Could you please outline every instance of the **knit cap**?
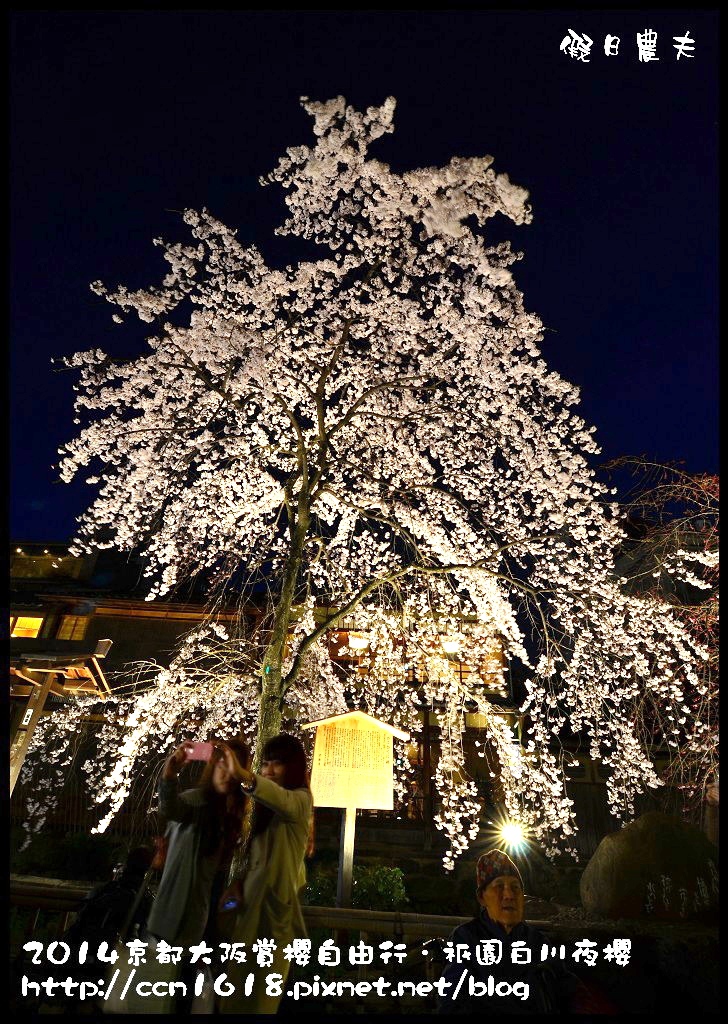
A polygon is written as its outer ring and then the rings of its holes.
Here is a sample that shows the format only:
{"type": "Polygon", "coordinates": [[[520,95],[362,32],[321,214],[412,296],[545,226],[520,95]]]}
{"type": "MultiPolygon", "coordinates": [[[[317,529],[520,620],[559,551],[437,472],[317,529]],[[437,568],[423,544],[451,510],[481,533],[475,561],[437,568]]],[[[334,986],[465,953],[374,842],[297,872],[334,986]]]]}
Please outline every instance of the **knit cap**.
{"type": "Polygon", "coordinates": [[[512,875],[518,878],[523,887],[523,881],[519,869],[507,854],[496,848],[484,854],[477,860],[476,871],[476,887],[479,892],[496,878],[505,875],[512,875]]]}

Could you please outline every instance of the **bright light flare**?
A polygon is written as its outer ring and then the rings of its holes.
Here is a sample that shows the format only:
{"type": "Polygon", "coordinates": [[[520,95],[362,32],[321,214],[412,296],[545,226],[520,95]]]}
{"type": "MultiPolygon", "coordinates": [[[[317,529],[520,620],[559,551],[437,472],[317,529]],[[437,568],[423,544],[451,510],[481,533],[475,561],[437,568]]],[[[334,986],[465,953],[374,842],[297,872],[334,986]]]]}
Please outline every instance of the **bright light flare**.
{"type": "Polygon", "coordinates": [[[526,841],[524,830],[518,823],[512,822],[507,822],[501,826],[499,833],[501,840],[510,847],[515,848],[522,847],[526,841]]]}

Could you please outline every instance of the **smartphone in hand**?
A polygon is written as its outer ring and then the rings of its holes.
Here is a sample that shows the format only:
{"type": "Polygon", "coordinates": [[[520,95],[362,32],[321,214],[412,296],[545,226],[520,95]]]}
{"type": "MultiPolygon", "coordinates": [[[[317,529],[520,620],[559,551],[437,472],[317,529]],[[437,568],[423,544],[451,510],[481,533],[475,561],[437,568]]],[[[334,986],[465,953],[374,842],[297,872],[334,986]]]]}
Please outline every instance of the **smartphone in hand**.
{"type": "Polygon", "coordinates": [[[212,743],[208,742],[191,742],[186,747],[186,761],[202,761],[206,762],[210,760],[212,756],[214,748],[212,743]]]}

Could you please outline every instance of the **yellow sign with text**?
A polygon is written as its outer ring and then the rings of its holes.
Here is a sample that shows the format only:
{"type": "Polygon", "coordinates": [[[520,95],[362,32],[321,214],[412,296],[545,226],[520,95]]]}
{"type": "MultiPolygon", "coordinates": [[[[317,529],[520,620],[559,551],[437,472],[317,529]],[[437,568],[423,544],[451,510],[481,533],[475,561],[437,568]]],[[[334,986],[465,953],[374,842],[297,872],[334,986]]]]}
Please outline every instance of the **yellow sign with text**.
{"type": "Polygon", "coordinates": [[[393,810],[393,737],[408,739],[408,734],[359,711],[355,711],[309,724],[306,728],[316,727],[316,734],[311,783],[315,806],[322,807],[348,807],[393,810]]]}

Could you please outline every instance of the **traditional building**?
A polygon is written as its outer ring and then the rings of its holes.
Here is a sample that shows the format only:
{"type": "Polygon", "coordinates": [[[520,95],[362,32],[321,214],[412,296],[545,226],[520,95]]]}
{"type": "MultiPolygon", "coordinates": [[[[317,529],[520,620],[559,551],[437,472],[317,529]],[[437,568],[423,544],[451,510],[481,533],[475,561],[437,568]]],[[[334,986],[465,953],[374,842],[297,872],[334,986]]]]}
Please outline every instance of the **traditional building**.
{"type": "MultiPolygon", "coordinates": [[[[36,723],[78,691],[109,695],[129,663],[147,661],[166,666],[181,638],[206,616],[202,594],[190,588],[182,601],[144,601],[146,588],[141,561],[108,549],[84,556],[69,555],[67,544],[21,543],[14,544],[11,555],[10,631],[11,779],[14,787],[36,723]]],[[[421,825],[429,836],[436,806],[431,781],[439,755],[439,729],[436,715],[423,704],[420,714],[421,729],[411,737],[407,752],[414,771],[408,800],[393,811],[371,811],[366,815],[376,821],[398,821],[421,825]]],[[[568,787],[581,827],[576,841],[583,856],[589,856],[603,835],[615,826],[607,811],[603,770],[566,739],[571,763],[568,787]]],[[[497,765],[488,757],[486,722],[475,705],[467,712],[464,742],[465,768],[484,801],[486,821],[499,805],[497,765]]],[[[505,663],[498,645],[493,646],[493,680],[479,679],[482,690],[520,739],[527,724],[517,709],[523,698],[522,680],[505,663]]],[[[365,673],[367,639],[351,617],[329,635],[331,658],[345,669],[365,673]]],[[[64,828],[85,828],[88,823],[79,792],[64,813],[64,828]]],[[[472,682],[467,652],[445,651],[464,684],[472,682]]],[[[257,628],[261,612],[252,606],[244,610],[251,629],[257,628]]],[[[422,667],[411,669],[408,685],[419,689],[422,667]]],[[[239,614],[238,608],[217,615],[222,619],[235,620],[239,614]]],[[[14,819],[23,814],[15,805],[14,819]]]]}

